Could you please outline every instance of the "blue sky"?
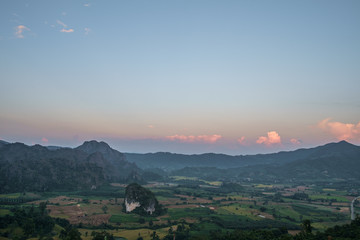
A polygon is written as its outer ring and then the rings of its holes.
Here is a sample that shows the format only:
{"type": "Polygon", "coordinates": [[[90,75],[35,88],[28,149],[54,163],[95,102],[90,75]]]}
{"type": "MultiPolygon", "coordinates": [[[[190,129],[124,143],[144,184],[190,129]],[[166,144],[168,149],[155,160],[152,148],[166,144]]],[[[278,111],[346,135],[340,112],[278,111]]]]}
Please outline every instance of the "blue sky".
{"type": "Polygon", "coordinates": [[[346,140],[360,145],[360,27],[360,1],[0,1],[0,139],[48,145],[76,146],[89,139],[105,140],[120,151],[135,152],[149,152],[164,151],[190,153],[213,152],[240,154],[286,150],[317,145],[333,141],[346,140]]]}

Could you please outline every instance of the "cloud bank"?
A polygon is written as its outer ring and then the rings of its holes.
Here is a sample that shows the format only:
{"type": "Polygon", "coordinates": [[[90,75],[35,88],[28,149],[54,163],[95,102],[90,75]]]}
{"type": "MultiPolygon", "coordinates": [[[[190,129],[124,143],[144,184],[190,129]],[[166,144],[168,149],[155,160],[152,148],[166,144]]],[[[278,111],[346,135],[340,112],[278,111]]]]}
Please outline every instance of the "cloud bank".
{"type": "Polygon", "coordinates": [[[214,143],[221,139],[223,137],[220,135],[215,134],[213,135],[200,135],[196,136],[190,135],[189,136],[183,135],[179,135],[175,134],[177,135],[168,136],[165,138],[172,141],[189,142],[189,143],[196,142],[214,143]]]}

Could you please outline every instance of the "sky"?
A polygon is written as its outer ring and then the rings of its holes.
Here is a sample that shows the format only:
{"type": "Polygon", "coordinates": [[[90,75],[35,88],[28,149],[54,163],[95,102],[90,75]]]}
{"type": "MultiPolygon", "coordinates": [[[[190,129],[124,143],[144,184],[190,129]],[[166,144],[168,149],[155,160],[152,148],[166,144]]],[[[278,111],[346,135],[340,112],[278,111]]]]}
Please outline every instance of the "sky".
{"type": "Polygon", "coordinates": [[[123,152],[169,152],[193,154],[212,152],[239,155],[293,150],[344,140],[360,146],[360,1],[307,0],[303,1],[273,0],[215,1],[209,0],[133,1],[57,1],[53,0],[25,1],[2,0],[0,4],[0,139],[10,142],[76,147],[84,141],[94,139],[107,142],[112,147],[123,152]]]}

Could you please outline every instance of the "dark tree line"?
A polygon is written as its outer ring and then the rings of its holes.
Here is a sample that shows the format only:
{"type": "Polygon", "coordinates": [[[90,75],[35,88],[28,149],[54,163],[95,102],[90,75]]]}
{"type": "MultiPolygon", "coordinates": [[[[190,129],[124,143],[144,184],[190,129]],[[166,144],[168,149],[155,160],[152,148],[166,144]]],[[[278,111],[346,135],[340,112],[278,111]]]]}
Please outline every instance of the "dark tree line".
{"type": "Polygon", "coordinates": [[[22,229],[23,235],[19,237],[25,239],[31,237],[35,237],[39,236],[42,237],[47,236],[51,236],[51,232],[55,224],[54,219],[49,216],[46,207],[46,203],[42,201],[37,208],[33,206],[26,208],[21,208],[17,207],[12,209],[11,208],[12,216],[8,215],[0,218],[0,227],[8,229],[2,235],[9,238],[14,238],[15,234],[13,230],[18,227],[22,229]]]}

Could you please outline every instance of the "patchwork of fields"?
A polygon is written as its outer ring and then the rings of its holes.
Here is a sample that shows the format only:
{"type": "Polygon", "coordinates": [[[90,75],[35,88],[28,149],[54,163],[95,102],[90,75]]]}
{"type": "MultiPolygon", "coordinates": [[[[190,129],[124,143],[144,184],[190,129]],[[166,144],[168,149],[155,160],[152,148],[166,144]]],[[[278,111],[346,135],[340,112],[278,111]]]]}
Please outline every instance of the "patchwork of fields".
{"type": "MultiPolygon", "coordinates": [[[[206,183],[209,187],[192,184],[176,184],[176,180],[199,181],[196,179],[177,176],[173,178],[174,184],[164,184],[156,183],[148,184],[160,203],[167,209],[167,213],[159,217],[141,216],[123,211],[124,193],[124,185],[114,184],[105,188],[86,192],[34,193],[1,194],[0,198],[3,199],[0,209],[0,216],[12,215],[11,209],[16,203],[9,204],[5,199],[16,199],[30,197],[39,199],[27,202],[20,202],[17,206],[26,206],[37,205],[41,202],[46,202],[50,217],[67,219],[70,223],[78,227],[83,239],[92,239],[91,231],[105,230],[117,237],[127,239],[136,239],[140,236],[144,239],[152,239],[155,232],[161,238],[168,234],[170,229],[175,230],[179,223],[183,224],[191,236],[207,234],[211,231],[220,230],[278,228],[286,228],[290,233],[294,234],[300,231],[300,226],[303,220],[310,219],[315,231],[321,231],[332,226],[348,223],[350,219],[349,205],[352,198],[340,189],[325,188],[321,186],[290,186],[267,184],[242,184],[237,191],[233,191],[233,187],[228,189],[217,182],[210,182],[206,183]]],[[[12,229],[1,229],[1,233],[12,229]]]]}

